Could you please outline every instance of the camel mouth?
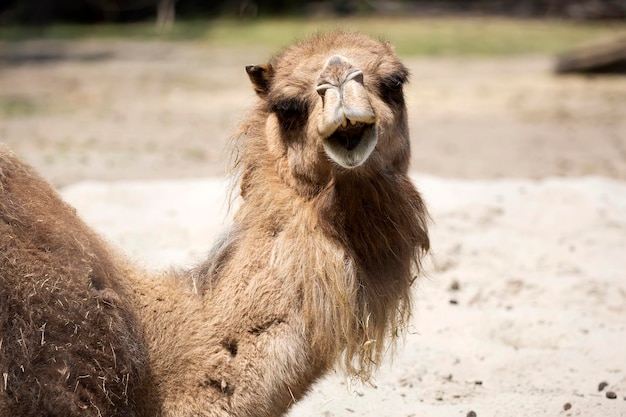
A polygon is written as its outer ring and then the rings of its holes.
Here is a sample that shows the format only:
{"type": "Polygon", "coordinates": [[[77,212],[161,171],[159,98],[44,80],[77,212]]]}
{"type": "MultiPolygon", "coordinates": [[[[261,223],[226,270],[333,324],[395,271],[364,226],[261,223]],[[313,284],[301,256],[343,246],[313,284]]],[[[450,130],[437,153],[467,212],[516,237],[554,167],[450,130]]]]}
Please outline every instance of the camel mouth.
{"type": "Polygon", "coordinates": [[[376,145],[377,139],[376,128],[374,124],[344,120],[344,121],[333,133],[324,140],[324,147],[328,155],[337,163],[345,168],[353,168],[362,164],[370,155],[376,145]]]}
{"type": "Polygon", "coordinates": [[[353,123],[346,123],[345,126],[340,126],[327,140],[335,142],[338,146],[342,146],[348,151],[352,151],[358,146],[362,139],[364,130],[369,126],[367,124],[360,122],[353,123]]]}

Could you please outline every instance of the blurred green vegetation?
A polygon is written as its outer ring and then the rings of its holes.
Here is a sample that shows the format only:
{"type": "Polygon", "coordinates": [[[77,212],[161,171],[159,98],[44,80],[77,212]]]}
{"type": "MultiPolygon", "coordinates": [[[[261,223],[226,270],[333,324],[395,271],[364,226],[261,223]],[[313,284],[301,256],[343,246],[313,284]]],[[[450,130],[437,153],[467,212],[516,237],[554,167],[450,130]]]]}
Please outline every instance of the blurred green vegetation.
{"type": "Polygon", "coordinates": [[[15,95],[9,95],[7,96],[0,96],[0,117],[16,117],[31,116],[38,113],[40,110],[39,106],[33,100],[26,97],[15,95]]]}
{"type": "Polygon", "coordinates": [[[59,39],[66,40],[97,39],[183,41],[203,42],[212,45],[235,48],[261,46],[274,50],[285,46],[312,33],[337,28],[360,31],[392,41],[399,54],[406,56],[421,55],[431,56],[448,55],[508,55],[558,52],[597,39],[626,34],[626,28],[619,22],[581,22],[541,19],[519,19],[492,17],[478,18],[443,17],[439,18],[372,18],[368,17],[320,20],[299,18],[240,20],[221,19],[206,21],[177,21],[169,31],[160,31],[154,23],[72,25],[58,24],[36,29],[32,27],[0,27],[0,41],[17,41],[33,39],[59,39]]]}

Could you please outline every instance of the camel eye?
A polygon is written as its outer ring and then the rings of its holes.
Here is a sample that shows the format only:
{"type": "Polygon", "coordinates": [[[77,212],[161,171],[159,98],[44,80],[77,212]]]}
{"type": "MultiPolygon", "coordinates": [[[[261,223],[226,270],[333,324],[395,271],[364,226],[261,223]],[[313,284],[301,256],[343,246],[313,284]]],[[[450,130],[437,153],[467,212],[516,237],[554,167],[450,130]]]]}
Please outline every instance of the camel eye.
{"type": "Polygon", "coordinates": [[[404,103],[403,85],[407,78],[399,74],[390,76],[381,80],[379,89],[380,91],[381,97],[384,101],[388,103],[402,106],[404,103]]]}
{"type": "Polygon", "coordinates": [[[288,98],[277,101],[274,106],[273,110],[277,113],[279,117],[284,118],[291,118],[306,117],[308,110],[308,106],[306,102],[297,98],[288,98]]]}
{"type": "Polygon", "coordinates": [[[278,100],[272,107],[272,111],[277,114],[282,130],[289,131],[303,127],[306,123],[308,116],[308,103],[302,99],[293,97],[295,98],[286,98],[278,100]]]}

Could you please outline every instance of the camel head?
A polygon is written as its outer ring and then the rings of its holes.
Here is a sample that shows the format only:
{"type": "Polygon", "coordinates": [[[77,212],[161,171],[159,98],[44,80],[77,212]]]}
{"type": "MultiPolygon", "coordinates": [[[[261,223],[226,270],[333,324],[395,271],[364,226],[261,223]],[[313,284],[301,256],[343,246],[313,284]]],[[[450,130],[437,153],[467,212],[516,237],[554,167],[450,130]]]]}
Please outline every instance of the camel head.
{"type": "Polygon", "coordinates": [[[276,56],[267,65],[253,65],[245,68],[261,101],[264,135],[268,149],[278,162],[287,161],[286,171],[293,178],[313,184],[319,188],[335,175],[346,175],[350,171],[406,171],[408,167],[409,145],[406,110],[402,88],[408,77],[408,70],[398,59],[389,43],[375,40],[361,34],[346,32],[333,32],[319,35],[292,46],[276,56]]]}

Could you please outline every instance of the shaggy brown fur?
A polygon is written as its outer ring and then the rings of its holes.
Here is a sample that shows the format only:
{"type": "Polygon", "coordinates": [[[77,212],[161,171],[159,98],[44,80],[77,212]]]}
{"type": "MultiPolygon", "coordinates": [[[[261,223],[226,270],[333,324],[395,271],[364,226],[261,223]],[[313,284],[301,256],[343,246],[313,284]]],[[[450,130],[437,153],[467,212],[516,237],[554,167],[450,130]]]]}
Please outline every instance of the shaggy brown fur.
{"type": "Polygon", "coordinates": [[[11,268],[2,268],[1,309],[3,347],[0,366],[10,374],[7,385],[0,390],[0,410],[23,416],[52,415],[34,411],[41,403],[62,402],[71,416],[70,406],[97,406],[105,416],[134,411],[138,416],[212,416],[265,417],[281,415],[310,388],[311,384],[341,359],[348,374],[366,379],[378,363],[386,340],[399,332],[410,312],[410,286],[419,270],[419,260],[428,247],[424,204],[408,177],[409,141],[402,86],[409,74],[388,45],[354,33],[337,32],[317,36],[288,48],[265,65],[246,68],[260,101],[241,126],[235,147],[242,199],[231,229],[222,236],[205,262],[193,270],[167,272],[158,277],[125,269],[42,181],[9,157],[0,166],[16,179],[4,179],[1,215],[12,237],[3,238],[3,254],[11,268]],[[133,302],[142,333],[134,332],[136,320],[127,302],[133,302]],[[144,346],[147,352],[147,365],[142,368],[144,346]],[[51,341],[60,348],[46,350],[51,341]],[[57,349],[67,355],[58,359],[57,349]]]}
{"type": "Polygon", "coordinates": [[[9,152],[0,148],[0,374],[0,416],[132,416],[135,403],[130,400],[145,367],[146,353],[138,333],[139,328],[124,275],[123,264],[113,259],[105,245],[75,214],[75,210],[63,203],[51,187],[9,152]]]}

